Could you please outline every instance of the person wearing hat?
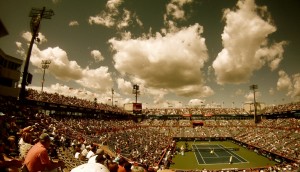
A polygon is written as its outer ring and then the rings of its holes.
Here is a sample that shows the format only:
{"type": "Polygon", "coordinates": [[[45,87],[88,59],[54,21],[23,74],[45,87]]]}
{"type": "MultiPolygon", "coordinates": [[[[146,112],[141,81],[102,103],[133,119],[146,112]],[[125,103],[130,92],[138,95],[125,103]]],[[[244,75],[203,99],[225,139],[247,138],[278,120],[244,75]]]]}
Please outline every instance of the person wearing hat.
{"type": "Polygon", "coordinates": [[[95,160],[96,160],[95,162],[91,163],[85,163],[78,166],[72,169],[71,172],[110,172],[110,171],[107,166],[103,165],[105,160],[106,159],[102,156],[97,156],[95,160]]]}
{"type": "Polygon", "coordinates": [[[40,171],[44,172],[45,171],[51,171],[56,169],[60,167],[64,168],[64,162],[62,161],[54,162],[50,160],[47,149],[48,150],[49,148],[51,143],[51,139],[49,135],[46,133],[42,133],[39,138],[39,142],[34,145],[29,151],[26,156],[24,162],[24,168],[27,168],[28,172],[35,172],[40,171]]]}

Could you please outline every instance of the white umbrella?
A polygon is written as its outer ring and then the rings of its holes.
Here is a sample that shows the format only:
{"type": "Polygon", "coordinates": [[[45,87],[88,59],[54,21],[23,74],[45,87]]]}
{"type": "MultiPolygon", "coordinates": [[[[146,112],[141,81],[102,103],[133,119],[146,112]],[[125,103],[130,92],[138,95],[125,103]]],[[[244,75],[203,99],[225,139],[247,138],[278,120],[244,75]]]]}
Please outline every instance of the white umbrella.
{"type": "Polygon", "coordinates": [[[109,172],[108,168],[105,166],[99,163],[87,163],[80,165],[72,169],[71,172],[109,172]]]}

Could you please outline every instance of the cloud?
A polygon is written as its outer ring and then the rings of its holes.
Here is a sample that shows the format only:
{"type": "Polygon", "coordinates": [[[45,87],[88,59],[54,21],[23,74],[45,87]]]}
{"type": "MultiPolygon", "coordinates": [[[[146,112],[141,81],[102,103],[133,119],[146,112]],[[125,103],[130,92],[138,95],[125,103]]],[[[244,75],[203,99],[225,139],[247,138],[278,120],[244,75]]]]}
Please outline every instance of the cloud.
{"type": "Polygon", "coordinates": [[[61,0],[53,0],[51,1],[55,4],[58,4],[61,0]]]}
{"type": "Polygon", "coordinates": [[[191,0],[171,0],[171,2],[167,4],[166,9],[167,15],[172,17],[173,19],[178,20],[183,20],[187,19],[185,17],[185,12],[182,7],[186,4],[194,2],[191,0]]]}
{"type": "Polygon", "coordinates": [[[91,52],[91,56],[96,60],[94,61],[100,62],[98,61],[103,61],[104,59],[104,58],[99,50],[92,50],[91,52]]]}
{"type": "Polygon", "coordinates": [[[106,5],[106,9],[102,11],[97,15],[89,17],[89,24],[95,24],[104,26],[109,28],[116,27],[117,29],[121,29],[126,28],[135,22],[138,26],[142,26],[143,24],[136,14],[132,14],[129,10],[125,9],[121,10],[118,9],[120,5],[125,1],[121,0],[109,0],[106,5]],[[121,14],[120,11],[124,11],[121,14]]]}
{"type": "Polygon", "coordinates": [[[269,90],[269,94],[272,95],[276,94],[275,93],[275,92],[274,88],[270,88],[269,90]]]}
{"type": "Polygon", "coordinates": [[[191,99],[188,103],[189,106],[194,107],[201,107],[199,106],[204,105],[205,101],[206,100],[198,99],[191,99]]]}
{"type": "Polygon", "coordinates": [[[293,89],[289,92],[289,96],[290,94],[292,98],[300,98],[300,73],[296,73],[298,74],[294,74],[292,78],[293,78],[293,89]]]}
{"type": "Polygon", "coordinates": [[[83,77],[76,81],[78,83],[85,87],[93,89],[101,92],[105,92],[111,88],[113,84],[112,78],[110,73],[108,71],[108,67],[104,66],[102,66],[96,69],[90,69],[87,67],[86,69],[82,70],[82,75],[83,77]]]}
{"type": "Polygon", "coordinates": [[[32,38],[32,33],[27,31],[27,32],[22,33],[22,38],[23,38],[28,42],[30,42],[32,38]]]}
{"type": "Polygon", "coordinates": [[[292,75],[292,77],[289,77],[289,76],[285,71],[281,70],[277,73],[279,74],[279,78],[277,82],[277,90],[282,91],[287,91],[287,93],[286,95],[291,97],[292,98],[300,98],[300,73],[295,73],[297,74],[292,75]]]}
{"type": "Polygon", "coordinates": [[[81,78],[82,78],[82,70],[80,66],[78,65],[76,61],[69,61],[68,57],[66,52],[58,47],[53,47],[55,48],[48,47],[47,49],[41,50],[35,45],[33,45],[32,53],[31,58],[31,63],[35,66],[39,68],[41,65],[42,60],[51,60],[51,65],[50,63],[49,71],[58,79],[67,81],[72,80],[77,80],[81,78]]]}
{"type": "Polygon", "coordinates": [[[123,9],[123,13],[121,19],[117,21],[116,26],[118,29],[122,29],[127,27],[134,23],[134,20],[136,24],[141,27],[142,25],[143,27],[143,24],[141,20],[139,18],[135,13],[132,14],[129,10],[123,9]]]}
{"type": "Polygon", "coordinates": [[[40,68],[42,60],[51,60],[51,64],[50,64],[48,69],[49,73],[59,80],[66,81],[74,81],[87,88],[93,89],[103,93],[104,92],[112,87],[112,80],[111,75],[108,71],[108,67],[102,66],[98,68],[94,69],[89,69],[88,67],[84,69],[79,66],[76,61],[70,61],[68,57],[66,52],[62,49],[58,47],[53,48],[49,47],[41,51],[36,45],[33,45],[32,54],[30,60],[34,67],[40,68]]]}
{"type": "MultiPolygon", "coordinates": [[[[37,38],[38,41],[35,41],[35,43],[40,44],[47,42],[47,40],[45,36],[40,32],[39,31],[37,38]]],[[[23,37],[26,41],[30,42],[32,38],[32,33],[28,31],[27,32],[23,32],[22,35],[22,39],[23,37]]]]}
{"type": "MultiPolygon", "coordinates": [[[[92,102],[94,102],[96,97],[98,103],[103,102],[107,103],[106,102],[107,100],[106,96],[101,95],[84,89],[84,88],[77,89],[58,83],[54,84],[53,84],[48,87],[44,87],[43,91],[50,93],[57,93],[61,95],[72,97],[74,97],[75,94],[78,99],[83,99],[88,100],[92,102]]],[[[41,88],[42,87],[29,85],[28,87],[36,90],[40,90],[41,88]]]]}
{"type": "Polygon", "coordinates": [[[235,95],[239,96],[244,94],[244,91],[242,89],[238,89],[237,91],[236,89],[235,95]]]}
{"type": "Polygon", "coordinates": [[[283,45],[286,45],[285,41],[268,46],[267,36],[276,31],[276,27],[272,24],[266,7],[257,7],[253,0],[240,0],[237,4],[238,9],[234,11],[227,8],[224,12],[224,17],[226,25],[222,34],[223,49],[218,55],[214,61],[213,66],[217,79],[217,83],[220,84],[231,83],[238,84],[247,82],[250,78],[255,70],[260,70],[264,64],[269,63],[271,70],[276,69],[283,57],[283,45]]]}
{"type": "Polygon", "coordinates": [[[108,0],[106,6],[108,10],[109,8],[109,11],[117,11],[119,6],[125,1],[122,0],[108,0]]]}
{"type": "Polygon", "coordinates": [[[132,82],[126,81],[122,78],[118,78],[117,81],[118,90],[124,94],[128,95],[132,94],[132,91],[133,87],[131,83],[132,82]]]}
{"type": "Polygon", "coordinates": [[[278,68],[278,67],[280,63],[283,59],[283,55],[284,51],[283,46],[287,44],[287,42],[283,41],[282,42],[276,43],[269,47],[271,48],[264,47],[257,50],[255,54],[255,59],[258,59],[262,57],[265,57],[267,62],[269,63],[269,68],[270,66],[271,71],[273,71],[278,68]]]}
{"type": "MultiPolygon", "coordinates": [[[[254,98],[254,96],[253,92],[250,92],[246,94],[245,94],[244,98],[245,97],[247,101],[252,102],[253,102],[254,98]]],[[[258,101],[258,100],[261,96],[261,92],[257,92],[256,90],[255,95],[256,101],[258,101]]]]}
{"type": "Polygon", "coordinates": [[[79,25],[78,21],[74,20],[69,22],[69,26],[78,26],[79,25]]]}
{"type": "Polygon", "coordinates": [[[18,54],[23,58],[25,59],[26,55],[26,54],[21,42],[16,42],[17,50],[17,54],[18,54]]]}
{"type": "Polygon", "coordinates": [[[115,25],[115,19],[113,18],[113,14],[104,12],[100,13],[99,15],[95,16],[90,16],[89,19],[89,23],[92,24],[96,24],[105,26],[109,28],[115,25]]]}
{"type": "MultiPolygon", "coordinates": [[[[149,88],[146,90],[144,89],[144,91],[145,91],[150,94],[147,95],[151,96],[151,99],[153,99],[153,103],[156,105],[160,105],[162,103],[166,101],[164,99],[168,92],[166,89],[162,88],[157,89],[149,88]]],[[[142,90],[143,90],[143,89],[140,89],[142,90]]]]}
{"type": "Polygon", "coordinates": [[[116,52],[113,57],[115,67],[121,74],[126,75],[132,78],[136,78],[142,81],[146,88],[154,88],[158,89],[163,88],[180,95],[189,96],[193,94],[206,96],[213,92],[209,87],[204,86],[205,82],[203,79],[201,70],[208,59],[207,49],[205,43],[205,39],[201,37],[203,29],[200,25],[196,24],[195,25],[185,28],[175,33],[167,33],[164,37],[159,33],[152,37],[143,37],[135,39],[118,40],[115,38],[110,39],[109,42],[114,51],[116,52]]]}
{"type": "Polygon", "coordinates": [[[117,28],[121,29],[122,28],[128,27],[130,22],[131,22],[131,15],[130,11],[129,11],[125,9],[123,9],[123,11],[122,20],[117,24],[117,28]]]}
{"type": "Polygon", "coordinates": [[[282,70],[281,70],[278,72],[279,78],[277,82],[277,90],[281,91],[286,90],[291,90],[292,86],[292,82],[290,78],[286,72],[282,70]]]}

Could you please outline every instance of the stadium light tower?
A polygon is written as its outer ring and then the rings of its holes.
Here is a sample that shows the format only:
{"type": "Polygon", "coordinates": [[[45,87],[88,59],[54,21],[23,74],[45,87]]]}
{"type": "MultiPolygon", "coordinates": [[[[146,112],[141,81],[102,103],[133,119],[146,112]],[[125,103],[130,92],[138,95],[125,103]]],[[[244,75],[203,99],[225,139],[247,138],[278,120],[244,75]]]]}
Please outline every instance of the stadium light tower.
{"type": "Polygon", "coordinates": [[[43,89],[45,78],[45,70],[48,69],[50,64],[51,64],[51,60],[42,60],[42,64],[41,62],[42,66],[43,72],[42,82],[42,86],[41,91],[43,94],[43,89]]]}
{"type": "Polygon", "coordinates": [[[254,100],[254,122],[257,123],[258,122],[257,117],[257,110],[256,103],[255,90],[259,88],[258,87],[257,85],[252,85],[251,84],[250,89],[253,90],[254,100]]]}
{"type": "Polygon", "coordinates": [[[136,101],[134,102],[137,103],[137,98],[139,93],[140,93],[139,89],[139,85],[135,84],[134,86],[133,84],[133,94],[135,94],[136,101]]]}
{"type": "Polygon", "coordinates": [[[112,87],[111,91],[112,95],[112,100],[111,98],[112,104],[113,107],[113,101],[114,89],[112,87]]]}
{"type": "Polygon", "coordinates": [[[32,8],[30,13],[29,16],[31,19],[30,25],[32,34],[32,38],[30,42],[27,54],[25,61],[23,73],[22,78],[21,88],[20,90],[19,99],[23,101],[25,98],[26,91],[25,89],[26,85],[28,85],[27,79],[29,75],[28,72],[29,63],[32,49],[34,41],[36,40],[39,41],[39,39],[37,38],[39,30],[41,20],[44,18],[47,19],[51,19],[51,18],[54,14],[53,10],[46,10],[46,8],[44,7],[41,9],[32,8]]]}

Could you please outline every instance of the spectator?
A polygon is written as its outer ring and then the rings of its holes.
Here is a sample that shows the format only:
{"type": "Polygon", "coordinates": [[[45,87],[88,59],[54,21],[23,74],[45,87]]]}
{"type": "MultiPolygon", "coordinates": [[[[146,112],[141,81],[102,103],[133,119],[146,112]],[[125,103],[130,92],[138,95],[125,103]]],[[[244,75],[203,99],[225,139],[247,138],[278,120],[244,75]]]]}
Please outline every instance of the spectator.
{"type": "Polygon", "coordinates": [[[118,163],[114,162],[110,162],[109,164],[108,162],[108,168],[110,172],[118,172],[118,167],[119,169],[118,163]]]}
{"type": "Polygon", "coordinates": [[[63,168],[64,166],[64,162],[62,161],[54,162],[50,160],[47,150],[50,146],[51,142],[50,136],[46,133],[43,133],[40,135],[39,142],[34,145],[29,151],[25,158],[24,165],[25,163],[25,169],[26,167],[29,172],[35,172],[39,171],[52,170],[56,169],[60,167],[63,168]]]}
{"type": "Polygon", "coordinates": [[[19,158],[22,160],[24,160],[28,152],[31,148],[33,146],[32,143],[33,141],[31,133],[27,132],[24,132],[22,135],[22,136],[19,142],[19,154],[20,152],[19,158]]]}
{"type": "Polygon", "coordinates": [[[124,165],[124,167],[126,171],[127,172],[131,172],[131,170],[132,164],[128,162],[127,161],[124,165]]]}
{"type": "Polygon", "coordinates": [[[16,159],[8,157],[4,152],[4,149],[5,145],[1,140],[0,142],[0,171],[3,172],[7,171],[12,172],[18,172],[18,167],[19,169],[22,165],[22,162],[16,159]]]}
{"type": "Polygon", "coordinates": [[[106,159],[104,156],[97,156],[96,158],[96,162],[94,163],[88,163],[82,164],[72,169],[71,172],[92,172],[90,171],[99,172],[109,172],[109,169],[104,165],[103,164],[106,159]]]}
{"type": "Polygon", "coordinates": [[[119,169],[118,167],[118,172],[126,172],[126,170],[124,166],[127,161],[124,157],[120,157],[119,161],[118,159],[118,163],[119,169]]]}
{"type": "Polygon", "coordinates": [[[86,156],[87,159],[89,159],[93,156],[95,155],[95,151],[96,147],[93,146],[92,148],[89,144],[87,147],[88,152],[86,156]]]}
{"type": "Polygon", "coordinates": [[[95,153],[94,155],[89,158],[88,163],[95,163],[96,161],[97,156],[100,155],[100,156],[104,156],[104,150],[99,148],[98,148],[95,153]]]}

